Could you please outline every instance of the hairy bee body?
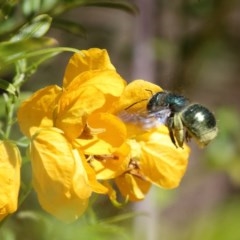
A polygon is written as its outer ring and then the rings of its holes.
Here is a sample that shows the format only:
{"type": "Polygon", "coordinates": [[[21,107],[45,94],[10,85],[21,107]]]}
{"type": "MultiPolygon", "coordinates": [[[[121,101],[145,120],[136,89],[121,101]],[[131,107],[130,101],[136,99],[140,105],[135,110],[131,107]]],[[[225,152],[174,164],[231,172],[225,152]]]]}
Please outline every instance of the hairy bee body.
{"type": "MultiPolygon", "coordinates": [[[[205,146],[216,137],[218,130],[215,117],[212,112],[205,107],[197,103],[192,103],[184,96],[165,91],[155,93],[150,99],[149,99],[145,109],[143,111],[132,113],[127,112],[129,111],[124,111],[119,114],[119,117],[123,119],[123,121],[128,122],[139,125],[143,130],[147,130],[158,126],[164,124],[168,127],[170,137],[173,143],[177,147],[183,147],[184,141],[188,141],[192,138],[194,138],[200,146],[205,146]]],[[[133,105],[139,103],[137,102],[125,109],[127,110],[133,106],[133,105]]]]}
{"type": "Polygon", "coordinates": [[[200,146],[205,146],[212,140],[216,137],[218,131],[215,118],[212,112],[205,107],[199,104],[195,103],[191,103],[188,99],[183,96],[168,92],[163,91],[157,93],[152,96],[147,105],[147,109],[149,113],[153,113],[160,110],[165,108],[170,109],[171,113],[167,119],[165,123],[169,130],[170,137],[173,143],[177,146],[183,147],[184,140],[188,141],[191,137],[195,138],[195,139],[200,146]]]}

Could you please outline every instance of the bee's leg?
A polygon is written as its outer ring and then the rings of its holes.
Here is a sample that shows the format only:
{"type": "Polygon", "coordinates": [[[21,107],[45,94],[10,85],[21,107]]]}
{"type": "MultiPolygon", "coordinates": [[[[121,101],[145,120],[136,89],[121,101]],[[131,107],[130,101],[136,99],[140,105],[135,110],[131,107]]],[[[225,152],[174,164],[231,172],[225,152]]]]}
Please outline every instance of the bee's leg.
{"type": "Polygon", "coordinates": [[[179,114],[175,114],[173,118],[174,132],[175,137],[177,142],[180,147],[183,147],[184,139],[185,139],[183,123],[182,124],[181,115],[179,114]]]}
{"type": "Polygon", "coordinates": [[[188,131],[186,131],[185,136],[186,141],[189,142],[190,142],[191,138],[191,136],[188,131]]]}
{"type": "Polygon", "coordinates": [[[170,117],[167,122],[167,126],[169,131],[169,135],[172,142],[176,147],[178,147],[176,143],[173,130],[174,128],[173,121],[173,117],[170,117]]]}

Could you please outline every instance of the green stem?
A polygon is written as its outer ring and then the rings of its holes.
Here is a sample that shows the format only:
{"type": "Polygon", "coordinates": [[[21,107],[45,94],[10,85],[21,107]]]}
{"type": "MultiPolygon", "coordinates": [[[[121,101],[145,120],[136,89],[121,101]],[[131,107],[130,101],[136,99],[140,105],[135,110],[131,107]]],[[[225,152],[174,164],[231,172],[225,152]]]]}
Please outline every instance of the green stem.
{"type": "Polygon", "coordinates": [[[38,50],[32,52],[26,53],[24,57],[27,58],[28,58],[41,55],[44,54],[52,53],[57,52],[62,52],[66,51],[67,52],[71,52],[78,53],[80,50],[74,48],[64,47],[58,47],[54,48],[50,48],[38,50]]]}
{"type": "Polygon", "coordinates": [[[25,184],[24,186],[22,182],[21,185],[21,189],[24,189],[24,191],[22,195],[20,196],[18,204],[18,209],[25,200],[31,191],[32,189],[32,184],[29,184],[26,188],[25,184]]]}
{"type": "Polygon", "coordinates": [[[6,129],[4,135],[5,138],[8,139],[10,135],[11,130],[13,121],[13,118],[15,106],[16,100],[16,96],[12,95],[3,95],[5,96],[6,108],[6,129]]]}

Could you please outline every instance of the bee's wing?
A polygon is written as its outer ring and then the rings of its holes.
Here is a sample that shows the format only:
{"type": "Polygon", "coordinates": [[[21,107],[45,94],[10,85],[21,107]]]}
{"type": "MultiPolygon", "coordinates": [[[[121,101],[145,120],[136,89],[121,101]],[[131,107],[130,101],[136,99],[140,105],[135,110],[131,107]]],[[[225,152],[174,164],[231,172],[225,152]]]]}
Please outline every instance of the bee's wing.
{"type": "Polygon", "coordinates": [[[163,124],[166,124],[167,120],[171,113],[170,109],[166,108],[161,109],[161,110],[153,112],[141,111],[134,113],[130,113],[126,111],[123,111],[118,114],[118,115],[124,122],[129,123],[135,124],[140,126],[141,127],[145,130],[153,128],[163,124]]]}

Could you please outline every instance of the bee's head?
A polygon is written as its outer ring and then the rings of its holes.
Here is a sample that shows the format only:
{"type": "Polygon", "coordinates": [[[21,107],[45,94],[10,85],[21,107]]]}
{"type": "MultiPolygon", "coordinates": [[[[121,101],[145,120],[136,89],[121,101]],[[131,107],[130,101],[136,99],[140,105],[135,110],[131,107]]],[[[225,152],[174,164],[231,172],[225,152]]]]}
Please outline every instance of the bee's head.
{"type": "Polygon", "coordinates": [[[149,101],[147,105],[147,110],[151,112],[159,111],[160,110],[164,108],[168,108],[174,113],[179,112],[183,109],[189,104],[189,100],[183,96],[172,93],[171,93],[164,91],[163,92],[159,92],[153,95],[151,99],[149,101]]]}

